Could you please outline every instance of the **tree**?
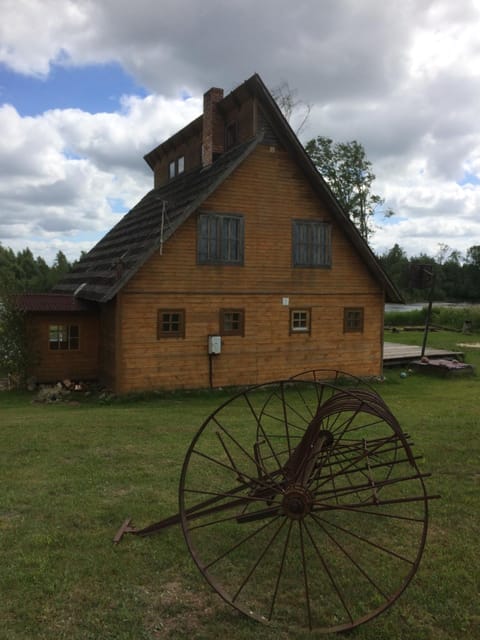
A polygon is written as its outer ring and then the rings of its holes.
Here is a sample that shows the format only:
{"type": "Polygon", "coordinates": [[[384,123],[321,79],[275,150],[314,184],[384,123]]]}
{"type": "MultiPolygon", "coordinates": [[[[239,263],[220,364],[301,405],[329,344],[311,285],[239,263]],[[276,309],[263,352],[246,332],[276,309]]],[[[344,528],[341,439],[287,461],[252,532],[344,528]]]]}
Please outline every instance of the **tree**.
{"type": "Polygon", "coordinates": [[[291,124],[294,119],[295,121],[294,127],[298,137],[305,126],[310,114],[311,109],[311,105],[298,98],[296,89],[291,89],[287,81],[283,81],[278,85],[271,89],[271,93],[286,120],[291,124]]]}
{"type": "Polygon", "coordinates": [[[405,291],[410,286],[410,266],[409,259],[405,251],[396,243],[390,250],[379,256],[379,260],[385,270],[391,279],[400,291],[405,291]]]}
{"type": "Polygon", "coordinates": [[[35,258],[28,247],[16,254],[9,248],[5,248],[0,244],[0,289],[8,284],[11,290],[17,293],[24,292],[45,292],[50,290],[68,273],[72,266],[62,251],[58,251],[54,263],[51,267],[40,257],[35,258]]]}
{"type": "Polygon", "coordinates": [[[33,360],[28,346],[26,328],[25,315],[21,309],[17,306],[17,296],[11,291],[11,283],[2,282],[0,286],[0,372],[13,374],[20,386],[24,384],[29,366],[33,360]]]}
{"type": "MultiPolygon", "coordinates": [[[[356,225],[363,238],[368,241],[374,231],[372,224],[372,219],[375,212],[383,207],[384,199],[371,192],[372,184],[375,179],[371,163],[366,157],[365,151],[362,145],[356,141],[334,143],[332,139],[321,136],[307,142],[305,149],[338,200],[344,210],[356,225]]],[[[390,209],[383,213],[386,218],[394,214],[390,209]]]]}
{"type": "Polygon", "coordinates": [[[473,245],[467,250],[466,257],[466,262],[479,268],[480,268],[480,245],[473,245]]]}

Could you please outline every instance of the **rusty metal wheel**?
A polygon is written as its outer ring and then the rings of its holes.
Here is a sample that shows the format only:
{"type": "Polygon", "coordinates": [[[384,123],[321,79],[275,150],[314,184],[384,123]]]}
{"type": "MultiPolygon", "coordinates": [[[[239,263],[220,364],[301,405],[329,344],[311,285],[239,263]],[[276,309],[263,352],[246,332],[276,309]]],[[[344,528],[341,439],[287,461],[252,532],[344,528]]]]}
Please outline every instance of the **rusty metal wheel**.
{"type": "Polygon", "coordinates": [[[198,431],[189,448],[183,466],[179,490],[181,523],[188,547],[202,574],[227,603],[257,620],[288,627],[314,629],[321,632],[344,631],[366,622],[392,605],[416,573],[427,537],[428,495],[409,442],[391,412],[374,389],[361,385],[347,386],[301,379],[257,386],[236,395],[211,414],[198,431]]]}

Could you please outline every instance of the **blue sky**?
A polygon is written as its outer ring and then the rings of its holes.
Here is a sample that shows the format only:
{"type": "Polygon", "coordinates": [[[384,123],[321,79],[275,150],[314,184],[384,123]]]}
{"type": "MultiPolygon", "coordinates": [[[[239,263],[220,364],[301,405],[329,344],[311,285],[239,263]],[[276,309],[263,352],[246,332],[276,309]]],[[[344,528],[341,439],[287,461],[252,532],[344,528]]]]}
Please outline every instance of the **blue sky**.
{"type": "Polygon", "coordinates": [[[387,221],[381,219],[371,245],[380,254],[398,243],[409,255],[436,254],[446,245],[461,252],[480,242],[480,85],[478,81],[480,16],[479,0],[453,3],[449,0],[408,0],[398,3],[369,0],[301,0],[295,4],[285,0],[232,0],[221,5],[215,0],[162,0],[161,9],[155,0],[103,0],[95,3],[83,0],[0,0],[0,243],[17,251],[27,247],[51,262],[60,249],[72,260],[90,247],[152,187],[152,175],[142,156],[201,113],[203,93],[214,85],[229,91],[257,71],[271,89],[286,81],[298,94],[299,112],[308,105],[310,113],[301,141],[323,134],[337,141],[357,140],[363,145],[377,177],[373,188],[396,214],[387,221]]]}
{"type": "Polygon", "coordinates": [[[63,109],[76,108],[92,113],[117,111],[120,107],[120,100],[123,95],[137,95],[145,98],[148,92],[142,87],[116,62],[101,64],[92,64],[82,67],[65,67],[58,64],[53,64],[47,76],[39,77],[19,74],[0,64],[0,102],[13,104],[21,116],[37,116],[50,109],[63,109]]]}

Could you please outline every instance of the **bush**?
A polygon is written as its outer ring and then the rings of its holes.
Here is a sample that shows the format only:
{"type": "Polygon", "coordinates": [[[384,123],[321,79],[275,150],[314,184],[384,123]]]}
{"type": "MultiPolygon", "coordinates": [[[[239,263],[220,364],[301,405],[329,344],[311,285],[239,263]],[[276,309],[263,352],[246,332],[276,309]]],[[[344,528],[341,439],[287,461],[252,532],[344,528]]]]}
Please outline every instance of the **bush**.
{"type": "Polygon", "coordinates": [[[424,308],[404,312],[400,311],[394,311],[385,313],[384,322],[385,326],[391,327],[424,325],[426,316],[426,307],[424,308]]]}
{"type": "MultiPolygon", "coordinates": [[[[465,321],[470,321],[471,325],[471,331],[476,332],[480,331],[480,305],[473,306],[433,306],[430,324],[452,330],[460,331],[463,329],[465,321]]],[[[398,311],[385,313],[384,323],[386,327],[413,326],[424,326],[427,312],[427,306],[420,309],[404,312],[398,311]]]]}
{"type": "Polygon", "coordinates": [[[451,329],[461,331],[463,328],[465,321],[470,321],[471,325],[471,331],[474,332],[480,331],[480,306],[467,306],[465,307],[434,307],[432,311],[432,319],[430,323],[451,329]]]}

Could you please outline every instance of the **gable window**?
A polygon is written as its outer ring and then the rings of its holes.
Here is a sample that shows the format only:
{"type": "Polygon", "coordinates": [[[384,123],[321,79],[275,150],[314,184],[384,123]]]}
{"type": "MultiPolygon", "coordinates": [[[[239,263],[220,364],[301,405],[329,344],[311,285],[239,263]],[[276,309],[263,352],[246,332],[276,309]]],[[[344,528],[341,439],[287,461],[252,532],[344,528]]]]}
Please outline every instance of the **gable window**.
{"type": "Polygon", "coordinates": [[[329,223],[314,221],[294,220],[292,233],[293,241],[293,265],[297,267],[331,267],[331,226],[329,223]]]}
{"type": "Polygon", "coordinates": [[[290,309],[290,333],[310,333],[311,323],[311,316],[310,309],[290,309]]]}
{"type": "Polygon", "coordinates": [[[243,264],[244,231],[243,216],[239,215],[205,213],[199,215],[198,219],[197,236],[197,248],[198,262],[201,264],[233,264],[239,265],[243,264]]]}
{"type": "Polygon", "coordinates": [[[58,324],[58,325],[49,325],[49,348],[52,350],[79,350],[79,325],[74,325],[58,324]]]}
{"type": "Polygon", "coordinates": [[[185,311],[182,309],[159,309],[157,317],[157,339],[164,338],[172,338],[185,337],[185,311]]]}
{"type": "Polygon", "coordinates": [[[344,332],[363,332],[364,324],[364,308],[344,308],[344,332]]]}
{"type": "Polygon", "coordinates": [[[237,122],[235,121],[228,124],[225,128],[225,150],[229,149],[236,145],[238,140],[238,129],[237,122]]]}
{"type": "Polygon", "coordinates": [[[244,336],[244,309],[220,309],[220,335],[235,335],[244,336]]]}
{"type": "Polygon", "coordinates": [[[178,175],[184,172],[185,168],[185,156],[181,156],[169,162],[168,171],[169,179],[172,179],[178,175]]]}

